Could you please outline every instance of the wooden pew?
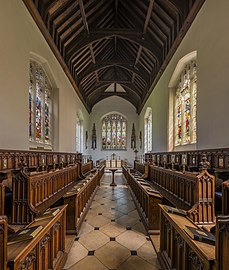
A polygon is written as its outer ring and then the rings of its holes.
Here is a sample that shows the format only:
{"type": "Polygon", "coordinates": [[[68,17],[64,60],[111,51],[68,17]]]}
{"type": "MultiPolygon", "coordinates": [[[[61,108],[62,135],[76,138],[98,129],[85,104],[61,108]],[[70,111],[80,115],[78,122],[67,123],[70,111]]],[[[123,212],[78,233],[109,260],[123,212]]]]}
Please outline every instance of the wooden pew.
{"type": "Polygon", "coordinates": [[[159,167],[150,165],[150,177],[151,185],[159,191],[163,197],[164,197],[177,207],[188,211],[188,215],[195,223],[200,224],[215,224],[214,198],[215,186],[214,176],[209,174],[206,169],[199,173],[193,173],[187,172],[183,173],[166,169],[159,167]]]}
{"type": "Polygon", "coordinates": [[[99,174],[97,169],[93,174],[91,174],[85,178],[86,179],[80,181],[76,186],[64,195],[63,200],[63,204],[68,204],[67,211],[67,234],[78,234],[81,225],[84,220],[91,203],[96,192],[99,184],[99,174]]]}
{"type": "Polygon", "coordinates": [[[159,204],[162,203],[162,197],[159,192],[158,192],[154,189],[150,188],[147,184],[147,182],[144,183],[147,185],[143,185],[143,181],[146,181],[137,174],[135,174],[135,170],[127,169],[127,167],[123,166],[123,173],[126,178],[127,182],[129,186],[129,189],[133,198],[144,225],[149,234],[158,234],[159,232],[159,204]]]}
{"type": "Polygon", "coordinates": [[[191,227],[198,228],[192,221],[185,217],[174,214],[168,213],[165,209],[164,211],[164,206],[161,206],[161,217],[160,240],[160,251],[158,255],[159,260],[161,265],[163,269],[171,270],[174,269],[178,270],[189,269],[199,269],[204,270],[217,269],[211,267],[214,265],[215,255],[215,246],[211,245],[201,242],[193,240],[185,233],[184,229],[186,225],[191,227]]]}
{"type": "Polygon", "coordinates": [[[53,217],[37,220],[35,220],[26,227],[31,227],[41,225],[44,227],[33,239],[11,244],[7,246],[7,264],[8,270],[19,270],[23,269],[38,270],[63,269],[65,263],[67,258],[67,254],[65,250],[65,242],[66,220],[66,206],[59,207],[60,211],[53,217]]]}
{"type": "Polygon", "coordinates": [[[90,161],[84,164],[82,164],[82,174],[85,175],[89,173],[93,168],[93,162],[91,159],[90,161]]]}
{"type": "Polygon", "coordinates": [[[229,251],[229,215],[219,215],[218,217],[217,215],[216,230],[216,269],[219,270],[223,270],[228,269],[229,263],[229,255],[228,257],[229,251]]]}
{"type": "Polygon", "coordinates": [[[4,215],[5,203],[5,187],[1,182],[0,184],[0,215],[4,215]]]}
{"type": "Polygon", "coordinates": [[[7,235],[8,237],[7,230],[7,217],[1,215],[0,218],[0,269],[2,270],[6,270],[7,264],[7,235]]]}
{"type": "Polygon", "coordinates": [[[145,172],[145,164],[139,162],[135,160],[134,163],[134,169],[141,173],[142,174],[146,173],[145,172]]]}
{"type": "Polygon", "coordinates": [[[10,222],[12,224],[27,224],[34,220],[35,216],[43,212],[52,205],[58,200],[69,190],[73,187],[78,180],[78,164],[74,165],[76,166],[68,167],[50,172],[45,172],[29,175],[24,168],[16,172],[13,178],[13,183],[12,190],[13,194],[12,203],[12,216],[10,222]]]}
{"type": "Polygon", "coordinates": [[[229,215],[229,180],[224,182],[223,181],[222,188],[222,214],[225,215],[229,215]]]}
{"type": "Polygon", "coordinates": [[[165,210],[165,206],[161,205],[161,218],[160,241],[160,249],[158,255],[159,261],[163,269],[170,270],[184,270],[182,269],[191,270],[197,269],[206,270],[223,270],[228,269],[229,261],[228,250],[229,252],[229,216],[217,216],[216,225],[215,245],[209,244],[192,239],[184,230],[185,226],[190,226],[194,228],[201,229],[195,224],[189,218],[175,214],[169,213],[165,210]]]}

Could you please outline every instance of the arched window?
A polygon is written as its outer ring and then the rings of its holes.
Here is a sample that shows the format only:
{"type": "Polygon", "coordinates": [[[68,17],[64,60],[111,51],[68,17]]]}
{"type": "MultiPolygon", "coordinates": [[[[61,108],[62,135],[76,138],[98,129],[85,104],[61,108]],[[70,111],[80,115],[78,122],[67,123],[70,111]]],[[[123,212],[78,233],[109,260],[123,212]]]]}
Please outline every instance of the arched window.
{"type": "Polygon", "coordinates": [[[82,152],[83,150],[83,129],[82,120],[80,120],[79,116],[77,116],[76,123],[76,151],[78,152],[82,152]]]}
{"type": "Polygon", "coordinates": [[[127,121],[125,117],[116,113],[113,113],[106,116],[102,119],[102,150],[126,150],[127,121]]]}
{"type": "Polygon", "coordinates": [[[174,104],[174,140],[175,138],[174,145],[176,146],[189,144],[196,143],[196,110],[197,88],[197,68],[196,61],[192,60],[187,64],[181,73],[175,89],[174,104]]]}
{"type": "Polygon", "coordinates": [[[144,141],[145,153],[152,151],[152,110],[151,108],[147,108],[146,113],[144,119],[144,141]]]}
{"type": "Polygon", "coordinates": [[[47,146],[52,147],[52,88],[49,80],[41,64],[37,63],[36,61],[30,60],[30,64],[29,77],[30,77],[29,84],[29,139],[33,144],[47,146]]]}

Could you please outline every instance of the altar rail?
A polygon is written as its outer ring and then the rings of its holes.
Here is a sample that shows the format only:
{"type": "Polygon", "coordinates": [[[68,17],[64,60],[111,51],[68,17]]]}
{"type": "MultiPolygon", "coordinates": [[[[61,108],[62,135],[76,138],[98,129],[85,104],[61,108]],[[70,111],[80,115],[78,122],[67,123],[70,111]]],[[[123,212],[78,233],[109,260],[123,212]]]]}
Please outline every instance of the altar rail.
{"type": "Polygon", "coordinates": [[[80,181],[73,189],[66,193],[64,197],[63,198],[63,202],[64,204],[68,204],[67,211],[67,234],[78,234],[81,225],[84,220],[93,198],[95,194],[99,184],[99,174],[97,169],[96,171],[88,176],[83,180],[80,181]]]}
{"type": "Polygon", "coordinates": [[[216,224],[216,245],[211,245],[191,239],[184,231],[185,226],[190,226],[194,228],[199,228],[195,224],[185,217],[169,213],[161,205],[161,219],[160,242],[160,250],[158,256],[162,268],[168,270],[192,270],[196,269],[205,270],[224,270],[228,268],[229,260],[228,252],[229,242],[229,216],[218,216],[216,224]]]}
{"type": "Polygon", "coordinates": [[[156,166],[150,165],[150,180],[154,188],[160,191],[161,194],[173,204],[177,207],[183,209],[188,210],[188,215],[195,223],[199,224],[214,223],[215,221],[214,199],[215,183],[214,177],[208,173],[206,169],[199,173],[195,173],[187,172],[183,173],[162,168],[156,166]]]}
{"type": "Polygon", "coordinates": [[[33,175],[29,175],[24,168],[20,170],[13,176],[12,185],[12,211],[11,224],[28,224],[34,219],[36,215],[42,213],[49,207],[62,197],[68,190],[72,188],[79,179],[78,170],[78,163],[76,165],[53,171],[47,172],[37,173],[33,175]]]}
{"type": "Polygon", "coordinates": [[[53,168],[53,167],[57,168],[59,167],[61,168],[73,164],[82,160],[82,153],[73,153],[57,152],[35,151],[12,150],[0,150],[0,172],[8,172],[12,170],[16,170],[20,168],[22,160],[28,168],[36,170],[45,170],[49,167],[53,168]]]}
{"type": "Polygon", "coordinates": [[[127,180],[129,187],[131,193],[136,205],[145,227],[149,234],[158,234],[159,232],[159,204],[162,203],[162,196],[155,190],[151,192],[150,190],[149,192],[149,186],[145,186],[141,184],[139,180],[140,180],[144,181],[145,180],[134,173],[134,170],[130,169],[127,169],[124,165],[123,167],[123,173],[127,180]]]}
{"type": "Polygon", "coordinates": [[[49,270],[53,269],[58,270],[63,269],[65,263],[67,258],[67,254],[65,250],[65,243],[66,221],[66,206],[59,207],[60,211],[53,217],[40,220],[35,220],[26,227],[31,227],[41,225],[44,227],[32,240],[28,240],[8,245],[6,249],[4,254],[7,254],[7,270],[20,270],[24,269],[37,270],[49,270]]]}

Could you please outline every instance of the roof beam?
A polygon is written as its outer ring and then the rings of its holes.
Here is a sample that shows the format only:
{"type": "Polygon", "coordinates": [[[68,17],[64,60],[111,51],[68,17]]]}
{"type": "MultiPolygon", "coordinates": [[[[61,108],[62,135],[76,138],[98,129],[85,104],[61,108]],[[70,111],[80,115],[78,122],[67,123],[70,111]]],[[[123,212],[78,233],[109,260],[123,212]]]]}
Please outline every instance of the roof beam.
{"type": "Polygon", "coordinates": [[[79,77],[78,82],[79,83],[83,80],[87,78],[89,76],[94,72],[99,70],[102,69],[113,66],[117,66],[125,69],[130,71],[134,74],[138,75],[139,76],[148,84],[150,77],[148,73],[142,69],[140,71],[137,67],[134,63],[135,62],[129,62],[117,60],[108,60],[106,61],[99,61],[98,63],[94,64],[90,64],[87,68],[83,70],[79,77]]]}
{"type": "MultiPolygon", "coordinates": [[[[83,21],[84,27],[87,33],[90,34],[89,28],[86,16],[85,9],[84,7],[83,0],[78,0],[81,14],[83,21]]],[[[95,65],[96,62],[94,53],[92,44],[93,43],[89,44],[89,47],[92,59],[92,61],[95,65]]],[[[98,82],[99,80],[99,79],[97,71],[95,71],[96,79],[98,82]]]]}
{"type": "MultiPolygon", "coordinates": [[[[151,16],[153,8],[154,2],[154,0],[149,0],[149,5],[148,7],[146,16],[144,25],[143,30],[143,34],[146,34],[149,23],[151,16]]],[[[140,58],[142,50],[142,46],[140,44],[139,48],[136,58],[135,64],[137,64],[140,58]]],[[[135,78],[135,74],[133,74],[132,78],[132,82],[134,82],[135,78]]]]}
{"type": "Polygon", "coordinates": [[[112,81],[106,80],[108,81],[101,81],[95,84],[94,84],[93,88],[92,88],[86,93],[85,93],[87,97],[91,96],[94,92],[103,89],[105,87],[104,91],[110,84],[115,83],[120,84],[120,85],[125,87],[132,91],[137,95],[140,100],[142,99],[143,95],[142,91],[141,91],[135,87],[137,86],[130,82],[117,80],[110,80],[112,81]]]}
{"type": "Polygon", "coordinates": [[[148,41],[146,36],[142,35],[142,33],[133,31],[134,30],[126,29],[118,29],[112,28],[110,29],[104,29],[94,30],[89,33],[91,34],[84,33],[78,36],[77,41],[72,40],[71,45],[72,46],[65,47],[65,56],[66,60],[69,64],[74,57],[78,54],[79,50],[80,50],[85,47],[96,41],[98,41],[104,39],[108,39],[115,36],[125,39],[142,46],[144,48],[152,54],[157,62],[160,62],[160,56],[161,54],[160,49],[149,41],[148,41]]]}

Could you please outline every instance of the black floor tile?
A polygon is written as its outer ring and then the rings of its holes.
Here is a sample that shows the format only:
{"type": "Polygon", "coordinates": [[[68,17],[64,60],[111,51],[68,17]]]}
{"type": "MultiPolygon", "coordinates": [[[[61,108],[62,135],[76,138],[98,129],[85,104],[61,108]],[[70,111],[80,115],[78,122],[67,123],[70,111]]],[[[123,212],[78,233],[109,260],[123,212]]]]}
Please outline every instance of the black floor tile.
{"type": "Polygon", "coordinates": [[[102,213],[98,213],[98,215],[102,215],[102,213]]]}
{"type": "Polygon", "coordinates": [[[88,251],[88,256],[94,256],[95,251],[88,251]]]}
{"type": "Polygon", "coordinates": [[[99,230],[99,227],[95,227],[94,230],[99,230]]]}
{"type": "Polygon", "coordinates": [[[132,228],[130,227],[126,227],[126,230],[132,230],[132,228]]]}
{"type": "Polygon", "coordinates": [[[115,219],[111,219],[111,222],[115,222],[115,219]]]}
{"type": "Polygon", "coordinates": [[[117,239],[114,237],[110,237],[110,241],[115,241],[117,239]]]}
{"type": "Polygon", "coordinates": [[[131,255],[134,256],[138,255],[137,254],[137,251],[131,251],[131,255]]]}

